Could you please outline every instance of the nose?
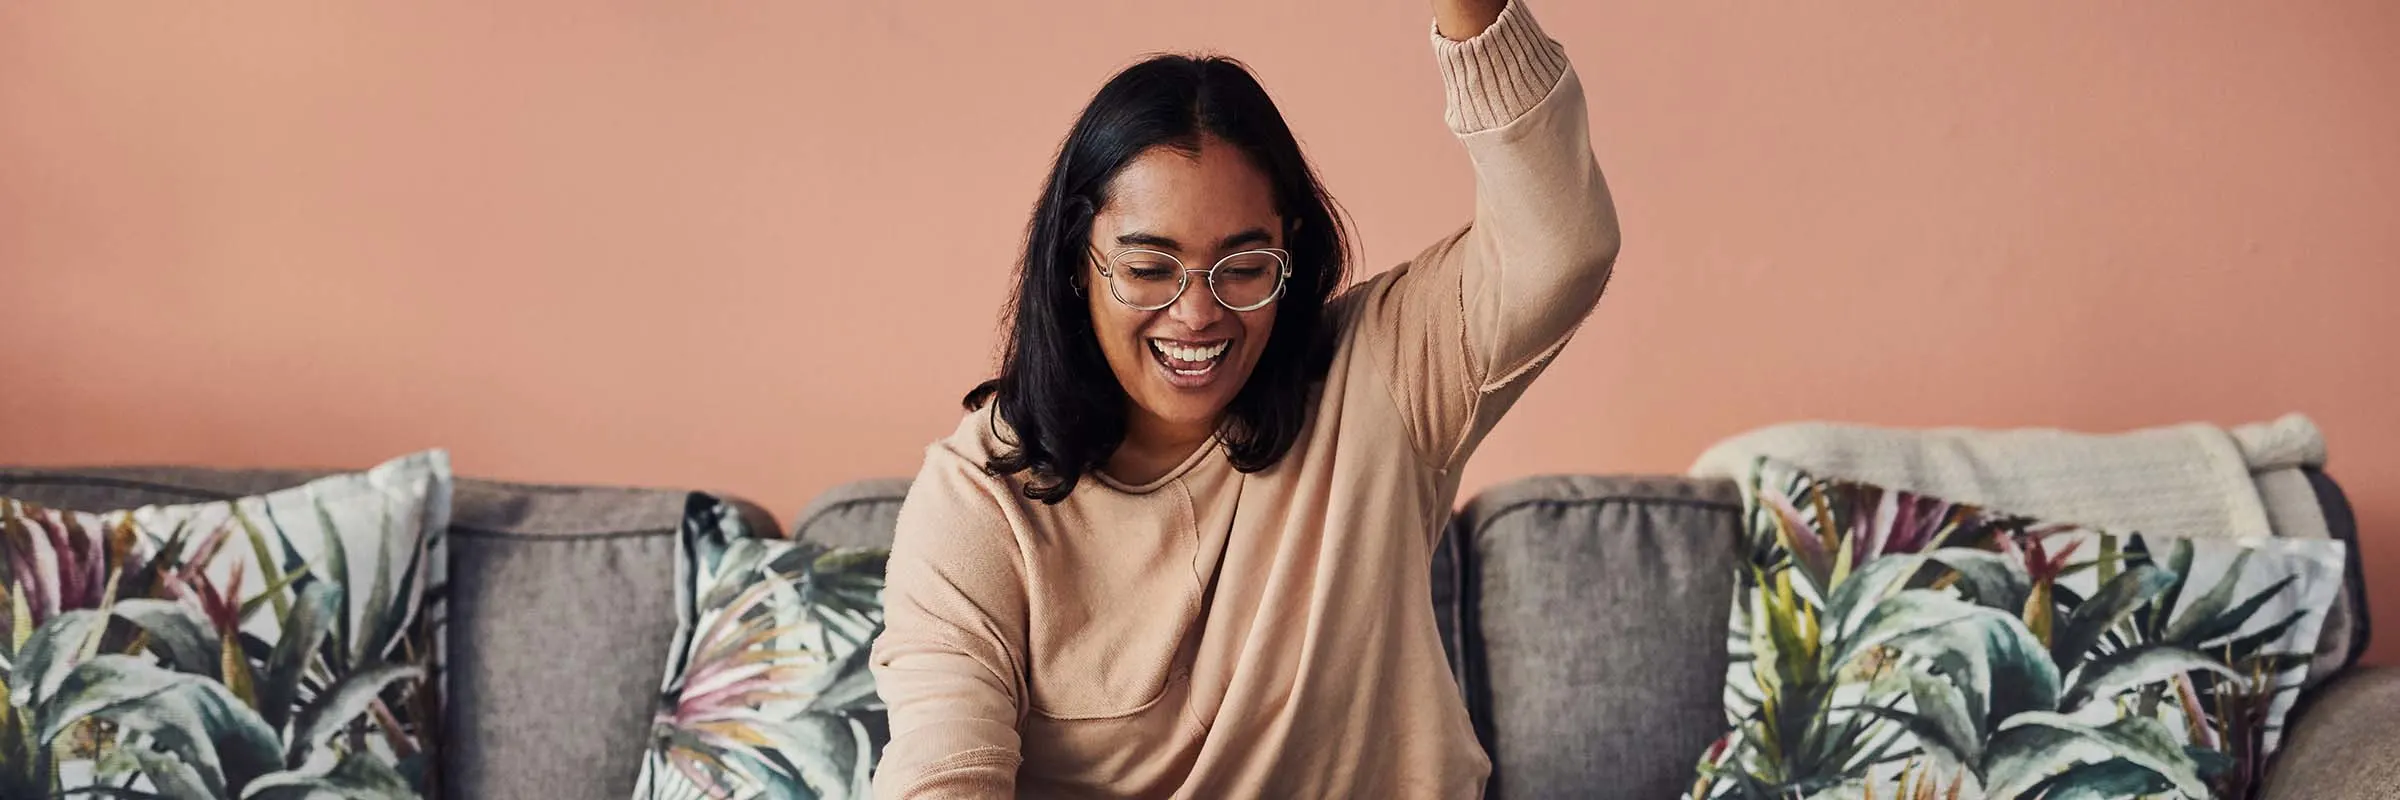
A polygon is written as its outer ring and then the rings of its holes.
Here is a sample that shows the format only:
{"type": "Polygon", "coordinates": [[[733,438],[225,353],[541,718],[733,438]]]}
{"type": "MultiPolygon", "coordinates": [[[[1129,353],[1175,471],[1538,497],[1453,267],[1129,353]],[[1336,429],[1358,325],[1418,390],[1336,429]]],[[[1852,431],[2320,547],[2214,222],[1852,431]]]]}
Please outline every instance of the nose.
{"type": "Polygon", "coordinates": [[[1190,284],[1167,310],[1171,319],[1193,331],[1199,331],[1208,328],[1229,311],[1216,299],[1213,289],[1208,285],[1206,273],[1197,271],[1188,273],[1190,284]]]}

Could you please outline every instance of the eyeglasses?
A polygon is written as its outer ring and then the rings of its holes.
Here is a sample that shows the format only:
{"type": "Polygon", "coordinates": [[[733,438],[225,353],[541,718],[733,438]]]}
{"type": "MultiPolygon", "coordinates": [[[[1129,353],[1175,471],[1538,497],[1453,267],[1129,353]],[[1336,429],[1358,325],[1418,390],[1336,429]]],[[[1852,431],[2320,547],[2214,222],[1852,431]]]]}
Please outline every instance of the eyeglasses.
{"type": "Polygon", "coordinates": [[[1115,300],[1136,310],[1149,311],[1165,308],[1176,302],[1188,287],[1190,274],[1202,273],[1216,302],[1236,312],[1257,310],[1277,300],[1291,271],[1289,252],[1270,248],[1238,252],[1225,256],[1207,270],[1187,269],[1179,259],[1168,253],[1144,249],[1124,249],[1107,257],[1099,268],[1115,300]]]}

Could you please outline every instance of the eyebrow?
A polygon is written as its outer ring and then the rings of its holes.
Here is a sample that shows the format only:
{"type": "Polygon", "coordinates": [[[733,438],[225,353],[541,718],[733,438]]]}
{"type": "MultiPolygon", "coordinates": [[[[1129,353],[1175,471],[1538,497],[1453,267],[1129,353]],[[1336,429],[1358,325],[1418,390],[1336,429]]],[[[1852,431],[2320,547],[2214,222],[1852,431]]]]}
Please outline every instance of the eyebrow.
{"type": "MultiPolygon", "coordinates": [[[[1165,236],[1137,231],[1118,235],[1115,240],[1121,246],[1144,247],[1181,252],[1183,247],[1177,240],[1165,236]]],[[[1223,238],[1218,244],[1219,250],[1231,250],[1237,248],[1272,243],[1272,237],[1266,229],[1254,227],[1223,238]]]]}

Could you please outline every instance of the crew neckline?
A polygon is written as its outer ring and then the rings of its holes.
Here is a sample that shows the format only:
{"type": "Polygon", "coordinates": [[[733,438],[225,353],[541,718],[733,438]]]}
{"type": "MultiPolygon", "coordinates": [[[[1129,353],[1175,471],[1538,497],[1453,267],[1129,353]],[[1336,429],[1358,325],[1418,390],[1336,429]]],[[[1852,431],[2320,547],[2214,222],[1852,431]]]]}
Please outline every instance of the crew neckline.
{"type": "Polygon", "coordinates": [[[1182,478],[1218,449],[1222,441],[1221,434],[1212,433],[1182,462],[1157,479],[1141,484],[1127,484],[1107,474],[1105,469],[1094,468],[1092,474],[1099,482],[1119,492],[1134,495],[1142,495],[1151,493],[1182,478]]]}

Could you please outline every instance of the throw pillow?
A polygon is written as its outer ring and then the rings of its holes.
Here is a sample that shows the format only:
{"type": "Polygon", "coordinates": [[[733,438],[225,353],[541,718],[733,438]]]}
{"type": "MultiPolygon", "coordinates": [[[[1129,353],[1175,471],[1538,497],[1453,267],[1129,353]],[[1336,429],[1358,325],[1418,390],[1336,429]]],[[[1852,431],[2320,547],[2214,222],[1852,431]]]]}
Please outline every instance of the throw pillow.
{"type": "Polygon", "coordinates": [[[694,494],[683,521],[677,567],[678,629],[635,797],[653,800],[696,798],[867,798],[873,766],[889,736],[887,714],[869,671],[870,644],[883,628],[882,591],[887,550],[876,548],[830,548],[815,542],[756,538],[732,506],[708,495],[694,494]]]}
{"type": "Polygon", "coordinates": [[[2237,798],[2250,796],[2272,754],[2343,572],[2344,546],[2331,540],[2195,540],[2045,522],[1861,483],[1822,479],[1764,461],[1744,486],[1748,537],[1730,625],[1726,707],[1731,730],[1704,753],[1690,798],[2237,798]]]}
{"type": "Polygon", "coordinates": [[[0,708],[0,797],[159,797],[183,800],[333,796],[416,797],[431,793],[440,697],[432,680],[439,642],[428,604],[442,576],[441,537],[448,518],[451,480],[446,454],[431,451],[277,492],[229,501],[90,514],[0,500],[0,578],[6,581],[0,674],[8,699],[0,708]]]}

